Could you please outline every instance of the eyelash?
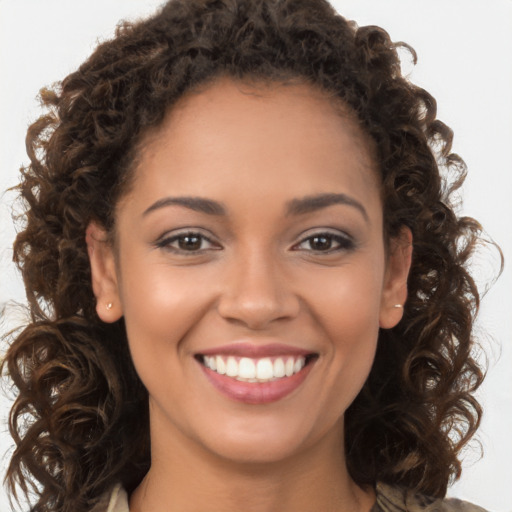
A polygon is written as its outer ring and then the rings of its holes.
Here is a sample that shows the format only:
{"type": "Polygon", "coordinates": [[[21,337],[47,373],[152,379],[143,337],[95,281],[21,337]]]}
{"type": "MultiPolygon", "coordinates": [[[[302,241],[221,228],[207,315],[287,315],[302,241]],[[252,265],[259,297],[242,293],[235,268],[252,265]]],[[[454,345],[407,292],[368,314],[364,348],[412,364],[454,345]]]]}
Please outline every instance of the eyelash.
{"type": "Polygon", "coordinates": [[[178,254],[189,255],[195,255],[206,250],[218,250],[220,249],[219,245],[212,241],[210,238],[199,232],[193,231],[186,231],[171,236],[165,237],[157,241],[154,245],[158,248],[164,249],[178,254]],[[202,248],[195,250],[189,250],[178,247],[173,247],[172,244],[188,237],[199,239],[200,245],[201,247],[205,241],[215,247],[210,247],[206,249],[202,248]]]}
{"type": "Polygon", "coordinates": [[[355,249],[355,244],[352,238],[347,235],[343,235],[330,232],[316,232],[302,239],[299,243],[294,245],[293,248],[298,248],[305,243],[310,242],[314,239],[327,239],[330,243],[334,242],[338,243],[338,247],[330,247],[326,250],[311,249],[309,250],[315,254],[329,254],[344,251],[349,251],[355,249]]]}
{"type": "MultiPolygon", "coordinates": [[[[156,248],[164,249],[174,253],[192,256],[210,250],[221,250],[220,245],[216,243],[202,233],[194,231],[186,231],[160,239],[155,244],[156,248]],[[199,248],[189,250],[178,247],[173,247],[172,244],[178,242],[187,238],[187,237],[199,239],[199,248]],[[211,246],[207,248],[201,248],[205,241],[211,246]]],[[[338,234],[330,232],[317,232],[311,234],[303,239],[292,247],[293,250],[299,250],[302,245],[309,242],[310,243],[315,239],[323,239],[331,246],[333,242],[338,244],[337,247],[329,247],[325,250],[311,248],[308,250],[315,254],[330,254],[345,251],[349,251],[355,249],[355,243],[350,236],[338,234]]]]}

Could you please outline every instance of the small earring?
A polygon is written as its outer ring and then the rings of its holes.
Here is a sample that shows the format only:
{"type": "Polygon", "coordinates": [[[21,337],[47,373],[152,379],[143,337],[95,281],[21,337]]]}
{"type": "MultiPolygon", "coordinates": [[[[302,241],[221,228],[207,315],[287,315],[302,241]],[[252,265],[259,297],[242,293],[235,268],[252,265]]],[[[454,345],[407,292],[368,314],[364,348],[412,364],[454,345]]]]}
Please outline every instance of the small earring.
{"type": "Polygon", "coordinates": [[[110,311],[112,309],[113,305],[110,301],[109,303],[106,304],[106,309],[110,311]]]}
{"type": "Polygon", "coordinates": [[[392,307],[397,308],[403,308],[403,305],[401,304],[396,304],[392,307]]]}

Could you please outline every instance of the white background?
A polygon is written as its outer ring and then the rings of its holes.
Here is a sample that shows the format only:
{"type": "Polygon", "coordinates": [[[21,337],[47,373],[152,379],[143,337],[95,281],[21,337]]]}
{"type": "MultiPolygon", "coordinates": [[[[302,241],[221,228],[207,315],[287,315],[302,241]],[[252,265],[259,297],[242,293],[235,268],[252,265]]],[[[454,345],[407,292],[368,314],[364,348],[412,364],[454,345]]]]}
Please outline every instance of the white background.
{"type": "MultiPolygon", "coordinates": [[[[412,80],[432,93],[438,101],[439,117],[455,130],[454,150],[464,158],[469,168],[469,176],[464,187],[464,213],[476,217],[502,248],[507,259],[512,257],[512,0],[338,0],[333,3],[345,17],[356,20],[360,25],[375,24],[384,27],[395,41],[403,40],[415,47],[419,57],[417,66],[406,65],[412,80]]],[[[122,18],[133,19],[151,12],[162,2],[155,0],[0,0],[0,191],[17,183],[19,166],[27,160],[24,150],[25,128],[40,112],[36,98],[39,87],[61,79],[76,68],[91,52],[98,41],[110,37],[117,22],[122,18]]],[[[486,412],[478,438],[485,454],[479,459],[479,446],[475,443],[465,452],[463,477],[449,491],[450,495],[473,501],[490,510],[498,512],[512,512],[512,314],[512,274],[507,265],[503,274],[484,300],[479,321],[480,329],[489,333],[482,340],[490,361],[488,376],[480,394],[486,412]]],[[[5,194],[0,197],[0,308],[12,300],[23,301],[23,288],[10,260],[14,230],[10,219],[12,195],[5,194]]],[[[9,450],[11,443],[6,431],[6,419],[9,402],[5,398],[0,401],[0,457],[9,450]]],[[[16,325],[17,313],[10,307],[0,320],[0,332],[16,325]]],[[[10,510],[5,493],[0,491],[0,511],[10,510]]]]}

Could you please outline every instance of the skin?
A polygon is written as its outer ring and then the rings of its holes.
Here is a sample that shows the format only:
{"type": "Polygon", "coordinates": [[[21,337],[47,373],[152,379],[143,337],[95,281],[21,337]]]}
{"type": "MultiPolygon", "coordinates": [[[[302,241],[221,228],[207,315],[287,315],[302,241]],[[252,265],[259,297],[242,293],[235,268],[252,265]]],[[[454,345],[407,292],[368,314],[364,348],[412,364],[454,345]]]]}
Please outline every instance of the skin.
{"type": "Polygon", "coordinates": [[[371,144],[349,113],[310,85],[246,85],[223,78],[199,92],[184,96],[168,115],[164,125],[147,137],[132,187],[117,205],[115,243],[111,247],[101,226],[91,222],[87,235],[98,314],[107,323],[124,316],[133,360],[150,396],[152,466],[146,478],[130,498],[130,511],[304,511],[370,510],[375,498],[373,490],[358,488],[346,470],[343,441],[343,415],[367,379],[375,353],[379,327],[391,328],[401,320],[402,310],[393,306],[405,302],[411,248],[409,231],[390,243],[387,254],[384,240],[382,204],[371,144]],[[282,399],[268,404],[248,404],[227,398],[210,384],[195,356],[203,350],[241,341],[254,345],[277,342],[318,354],[303,384],[282,399]],[[325,205],[303,213],[287,213],[291,202],[316,195],[336,193],[348,198],[349,202],[325,205]],[[201,197],[223,204],[224,215],[201,212],[164,201],[168,198],[201,197]],[[176,235],[190,230],[208,238],[188,251],[180,248],[176,235]],[[327,237],[323,246],[315,243],[314,234],[327,237]]]}

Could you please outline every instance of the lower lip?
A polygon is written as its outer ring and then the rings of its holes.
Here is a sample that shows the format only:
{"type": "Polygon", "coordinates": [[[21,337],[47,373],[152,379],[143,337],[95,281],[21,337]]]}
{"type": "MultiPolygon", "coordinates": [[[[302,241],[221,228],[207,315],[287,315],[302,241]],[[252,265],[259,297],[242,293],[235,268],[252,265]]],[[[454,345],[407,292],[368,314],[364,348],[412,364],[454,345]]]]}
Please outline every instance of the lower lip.
{"type": "Polygon", "coordinates": [[[224,395],[233,400],[249,404],[265,404],[277,401],[285,397],[290,394],[299,387],[308,375],[314,363],[314,360],[308,364],[299,372],[289,377],[280,378],[272,381],[261,383],[255,383],[240,381],[225,375],[222,375],[210,369],[199,363],[206,376],[214,387],[224,395]]]}

